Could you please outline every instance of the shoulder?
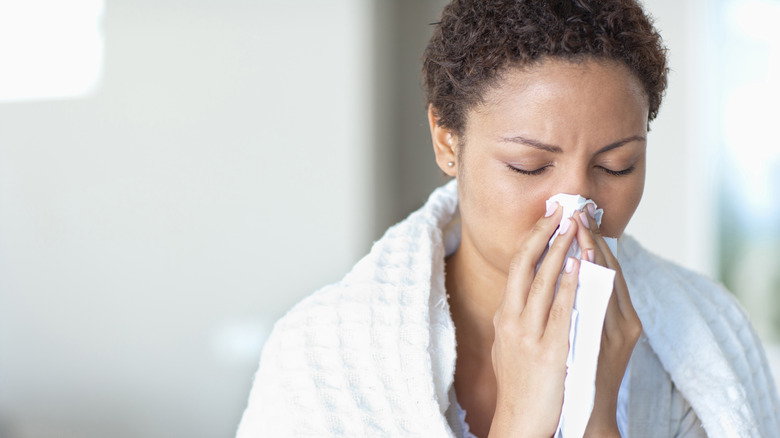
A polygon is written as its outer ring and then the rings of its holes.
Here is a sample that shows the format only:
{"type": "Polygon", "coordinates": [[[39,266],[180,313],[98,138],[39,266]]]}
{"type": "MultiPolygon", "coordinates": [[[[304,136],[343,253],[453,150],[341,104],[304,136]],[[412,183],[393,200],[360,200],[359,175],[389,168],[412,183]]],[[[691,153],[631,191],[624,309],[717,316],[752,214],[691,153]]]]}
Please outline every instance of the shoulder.
{"type": "Polygon", "coordinates": [[[720,284],[704,276],[650,253],[628,236],[620,238],[619,259],[634,305],[650,344],[665,369],[680,392],[690,403],[707,430],[741,430],[740,436],[778,436],[778,401],[774,383],[761,343],[745,312],[732,294],[720,284]]]}
{"type": "Polygon", "coordinates": [[[677,293],[683,293],[697,304],[709,304],[722,309],[730,309],[730,316],[743,320],[747,319],[745,312],[733,294],[727,290],[723,284],[653,253],[645,248],[631,236],[623,235],[619,241],[619,260],[627,281],[647,285],[661,294],[666,290],[673,290],[677,293]]]}
{"type": "Polygon", "coordinates": [[[626,260],[620,262],[630,289],[632,300],[642,308],[646,320],[652,324],[656,322],[684,328],[692,335],[700,335],[703,329],[711,334],[726,354],[732,355],[739,351],[752,356],[754,350],[762,350],[761,344],[745,310],[733,294],[721,283],[650,252],[628,235],[620,238],[622,255],[626,260]]]}
{"type": "MultiPolygon", "coordinates": [[[[352,285],[337,283],[325,287],[304,298],[282,317],[275,324],[264,350],[263,356],[272,355],[279,357],[282,352],[298,351],[302,354],[314,351],[321,353],[336,352],[358,342],[368,342],[364,339],[372,330],[372,325],[383,323],[382,315],[397,314],[397,310],[392,309],[395,300],[391,297],[395,291],[380,284],[363,283],[352,285]]],[[[309,359],[318,359],[318,355],[310,356],[309,359]]],[[[291,362],[286,362],[287,367],[291,362]]]]}
{"type": "Polygon", "coordinates": [[[409,431],[441,430],[437,397],[440,387],[446,388],[446,379],[433,375],[434,370],[443,376],[451,376],[445,358],[454,357],[454,333],[443,306],[437,300],[444,296],[442,227],[450,221],[457,207],[457,185],[451,183],[434,192],[425,206],[388,230],[385,234],[340,282],[325,287],[302,300],[277,322],[264,347],[240,431],[263,431],[270,436],[308,435],[321,436],[330,431],[342,436],[390,436],[431,435],[409,431]]]}
{"type": "Polygon", "coordinates": [[[357,400],[372,400],[373,395],[363,389],[381,386],[381,382],[364,383],[366,379],[373,379],[371,371],[377,365],[371,361],[371,353],[379,355],[387,343],[390,333],[378,335],[373,327],[371,292],[354,287],[346,287],[336,284],[324,288],[305,298],[276,323],[264,346],[249,398],[249,402],[239,430],[249,436],[260,431],[264,435],[328,435],[329,431],[340,430],[354,436],[365,434],[360,419],[367,411],[357,400]],[[334,411],[339,413],[338,419],[333,417],[334,411]]]}

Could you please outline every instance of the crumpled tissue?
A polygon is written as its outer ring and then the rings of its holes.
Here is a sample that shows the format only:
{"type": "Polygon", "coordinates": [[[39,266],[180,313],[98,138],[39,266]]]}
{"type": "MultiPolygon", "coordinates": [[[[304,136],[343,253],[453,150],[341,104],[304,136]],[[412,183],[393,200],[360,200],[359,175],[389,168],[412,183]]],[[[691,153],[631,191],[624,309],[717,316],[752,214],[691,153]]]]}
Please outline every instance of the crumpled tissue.
{"type": "MultiPolygon", "coordinates": [[[[567,373],[564,383],[564,400],[558,427],[555,436],[559,438],[582,438],[594,405],[596,373],[603,326],[606,310],[613,288],[615,271],[587,261],[581,261],[569,336],[569,349],[567,359],[567,373]]],[[[547,200],[547,206],[557,201],[563,208],[562,222],[580,211],[586,211],[587,204],[592,204],[595,210],[595,220],[600,226],[603,212],[594,202],[579,195],[558,194],[547,200]]],[[[575,238],[567,253],[567,257],[579,258],[581,253],[580,246],[575,238]]],[[[604,237],[613,255],[617,250],[617,239],[604,237]]],[[[558,235],[557,230],[550,240],[550,246],[558,235]]]]}

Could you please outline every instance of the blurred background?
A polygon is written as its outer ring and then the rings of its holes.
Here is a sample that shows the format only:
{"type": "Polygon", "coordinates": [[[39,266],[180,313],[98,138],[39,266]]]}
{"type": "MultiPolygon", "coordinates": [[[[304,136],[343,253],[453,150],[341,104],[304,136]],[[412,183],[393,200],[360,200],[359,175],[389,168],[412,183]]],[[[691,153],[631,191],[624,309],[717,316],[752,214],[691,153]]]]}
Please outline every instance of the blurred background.
{"type": "MultiPolygon", "coordinates": [[[[433,162],[420,85],[420,56],[444,0],[25,0],[0,0],[0,438],[96,437],[232,437],[245,405],[262,345],[274,321],[302,297],[345,274],[387,227],[421,205],[432,189],[446,181],[433,162]]],[[[644,0],[670,50],[671,74],[667,97],[650,133],[647,187],[643,202],[628,230],[653,251],[726,283],[747,307],[775,363],[780,331],[780,138],[775,131],[780,97],[780,37],[773,30],[780,16],[779,0],[644,0]]]]}

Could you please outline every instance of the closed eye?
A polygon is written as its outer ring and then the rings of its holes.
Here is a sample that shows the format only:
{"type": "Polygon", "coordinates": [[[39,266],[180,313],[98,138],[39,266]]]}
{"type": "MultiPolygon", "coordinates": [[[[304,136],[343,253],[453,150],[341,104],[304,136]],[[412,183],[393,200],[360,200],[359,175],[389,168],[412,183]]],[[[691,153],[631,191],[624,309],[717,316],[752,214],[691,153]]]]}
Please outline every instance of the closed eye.
{"type": "Polygon", "coordinates": [[[523,175],[534,176],[542,174],[549,166],[550,165],[546,165],[536,169],[532,170],[526,170],[518,168],[515,167],[508,164],[507,163],[507,167],[512,170],[518,173],[523,175]]]}
{"type": "Polygon", "coordinates": [[[635,166],[632,166],[628,168],[621,170],[616,171],[603,167],[599,166],[604,172],[610,175],[615,176],[623,176],[627,175],[631,173],[635,170],[635,166]]]}

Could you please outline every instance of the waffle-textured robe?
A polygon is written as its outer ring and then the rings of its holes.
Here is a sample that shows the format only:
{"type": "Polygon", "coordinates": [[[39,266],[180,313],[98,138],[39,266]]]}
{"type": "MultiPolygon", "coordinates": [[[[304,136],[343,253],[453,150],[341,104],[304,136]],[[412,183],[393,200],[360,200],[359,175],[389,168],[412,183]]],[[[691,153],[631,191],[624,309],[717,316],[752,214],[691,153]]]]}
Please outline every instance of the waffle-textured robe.
{"type": "MultiPolygon", "coordinates": [[[[445,239],[452,248],[452,233],[448,226],[457,213],[457,183],[453,181],[435,191],[423,207],[389,230],[339,283],[327,286],[303,300],[278,321],[265,345],[237,437],[450,437],[455,436],[450,397],[456,357],[455,332],[447,301],[444,278],[445,239]]],[[[629,236],[619,238],[618,258],[644,332],[633,355],[628,405],[629,437],[700,436],[699,419],[708,437],[780,437],[778,397],[763,349],[741,306],[722,286],[649,253],[629,236]]]]}

